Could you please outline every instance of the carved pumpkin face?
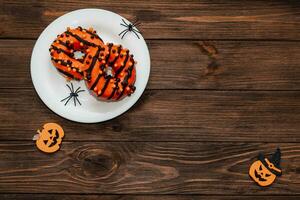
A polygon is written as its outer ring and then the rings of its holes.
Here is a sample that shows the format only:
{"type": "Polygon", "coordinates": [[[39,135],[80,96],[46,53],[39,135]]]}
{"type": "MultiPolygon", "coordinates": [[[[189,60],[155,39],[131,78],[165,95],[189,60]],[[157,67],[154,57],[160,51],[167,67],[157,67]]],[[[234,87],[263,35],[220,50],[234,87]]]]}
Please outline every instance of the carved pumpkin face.
{"type": "Polygon", "coordinates": [[[251,176],[253,180],[261,186],[267,186],[273,183],[276,177],[272,172],[268,170],[260,160],[256,160],[251,166],[249,171],[249,175],[251,176]]]}
{"type": "Polygon", "coordinates": [[[55,123],[48,123],[44,125],[43,128],[42,132],[38,131],[39,133],[39,138],[36,140],[36,144],[39,149],[44,152],[48,153],[52,153],[58,150],[59,150],[62,139],[64,136],[64,132],[62,128],[62,127],[55,123]]]}

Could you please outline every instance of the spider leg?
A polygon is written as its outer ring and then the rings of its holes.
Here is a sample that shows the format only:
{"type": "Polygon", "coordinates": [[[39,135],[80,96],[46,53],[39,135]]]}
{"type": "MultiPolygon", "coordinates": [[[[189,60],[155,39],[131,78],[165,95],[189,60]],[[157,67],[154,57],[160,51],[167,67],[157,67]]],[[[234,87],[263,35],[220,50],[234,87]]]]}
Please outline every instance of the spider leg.
{"type": "Polygon", "coordinates": [[[72,96],[71,95],[64,105],[66,106],[67,104],[70,100],[71,98],[72,100],[72,96]]]}
{"type": "Polygon", "coordinates": [[[131,25],[134,27],[135,27],[141,24],[141,22],[135,22],[135,23],[131,25]]]}
{"type": "Polygon", "coordinates": [[[71,81],[72,93],[74,93],[74,88],[72,83],[71,81]]]}
{"type": "Polygon", "coordinates": [[[128,26],[124,24],[120,23],[120,25],[125,27],[128,28],[128,26]]]}
{"type": "Polygon", "coordinates": [[[69,96],[61,100],[60,102],[62,102],[71,97],[70,94],[69,96]]]}
{"type": "Polygon", "coordinates": [[[126,30],[123,34],[121,38],[122,40],[123,38],[127,33],[129,30],[126,30]]]}
{"type": "Polygon", "coordinates": [[[137,32],[141,34],[142,33],[138,30],[133,28],[133,31],[137,32]]]}
{"type": "Polygon", "coordinates": [[[72,91],[71,87],[67,84],[66,85],[69,89],[71,93],[72,91]]]}
{"type": "Polygon", "coordinates": [[[127,29],[123,30],[123,31],[119,33],[119,36],[126,31],[128,31],[128,29],[127,29]]]}
{"type": "Polygon", "coordinates": [[[75,98],[79,104],[80,106],[81,104],[78,98],[76,96],[75,98]]]}
{"type": "Polygon", "coordinates": [[[84,91],[86,90],[80,90],[76,92],[74,92],[78,94],[79,93],[84,91]]]}
{"type": "Polygon", "coordinates": [[[122,19],[123,22],[128,26],[130,25],[126,23],[124,19],[122,19]]]}
{"type": "Polygon", "coordinates": [[[75,97],[73,98],[75,107],[76,107],[76,102],[75,97]]]}
{"type": "Polygon", "coordinates": [[[139,40],[140,38],[137,33],[133,30],[132,32],[136,35],[139,40]]]}
{"type": "Polygon", "coordinates": [[[74,93],[78,93],[76,92],[82,87],[78,87],[74,93]]]}
{"type": "Polygon", "coordinates": [[[138,18],[136,17],[135,16],[134,21],[132,24],[133,25],[137,23],[138,22],[138,18]]]}

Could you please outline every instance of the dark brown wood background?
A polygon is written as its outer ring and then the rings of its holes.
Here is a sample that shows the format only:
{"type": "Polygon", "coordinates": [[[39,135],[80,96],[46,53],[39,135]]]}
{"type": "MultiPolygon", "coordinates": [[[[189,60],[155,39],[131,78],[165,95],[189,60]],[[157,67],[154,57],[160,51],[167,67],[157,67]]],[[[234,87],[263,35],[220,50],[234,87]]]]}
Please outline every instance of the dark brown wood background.
{"type": "Polygon", "coordinates": [[[162,199],[166,200],[213,199],[299,199],[300,191],[300,11],[300,1],[273,0],[267,1],[216,1],[201,0],[189,1],[69,1],[62,0],[44,1],[25,0],[21,1],[0,0],[0,11],[0,199],[122,199],[147,200],[162,199]],[[136,105],[123,115],[107,122],[95,124],[83,124],[71,122],[56,115],[43,104],[34,90],[30,76],[30,58],[32,49],[37,38],[44,28],[56,18],[70,11],[82,8],[102,8],[118,13],[131,20],[136,17],[143,23],[138,27],[143,33],[151,54],[151,76],[146,91],[136,105]],[[277,179],[271,187],[259,188],[248,176],[248,168],[261,150],[269,156],[277,147],[281,147],[283,176],[277,179]],[[50,121],[62,124],[66,134],[61,150],[53,155],[44,154],[37,150],[31,138],[43,124],[50,121]]]}

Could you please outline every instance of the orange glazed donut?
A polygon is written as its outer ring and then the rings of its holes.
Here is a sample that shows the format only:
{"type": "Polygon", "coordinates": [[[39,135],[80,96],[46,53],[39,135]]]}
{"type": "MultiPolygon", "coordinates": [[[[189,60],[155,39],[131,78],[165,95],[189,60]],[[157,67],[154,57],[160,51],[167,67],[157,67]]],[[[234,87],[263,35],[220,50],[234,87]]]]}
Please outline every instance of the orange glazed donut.
{"type": "Polygon", "coordinates": [[[105,50],[99,53],[99,57],[95,64],[90,66],[84,73],[87,78],[87,82],[88,88],[95,92],[96,96],[103,100],[119,100],[126,96],[130,96],[135,90],[134,84],[136,79],[136,75],[135,62],[132,55],[129,54],[129,50],[124,49],[121,45],[114,45],[110,43],[105,46],[105,50]]]}
{"type": "Polygon", "coordinates": [[[101,39],[92,28],[88,30],[79,27],[75,29],[69,28],[54,41],[49,49],[52,61],[54,65],[58,70],[60,72],[69,79],[75,79],[80,80],[85,79],[88,87],[100,100],[110,100],[114,101],[119,100],[126,96],[130,96],[135,90],[134,84],[136,79],[136,75],[135,62],[132,55],[129,54],[129,50],[124,49],[121,45],[113,45],[111,42],[105,45],[101,39]],[[85,56],[79,60],[74,57],[74,51],[81,51],[85,56]]]}
{"type": "Polygon", "coordinates": [[[80,80],[83,79],[83,71],[89,67],[88,64],[83,63],[84,59],[88,56],[94,56],[99,47],[103,48],[104,44],[102,40],[91,27],[89,30],[81,28],[83,27],[79,27],[75,29],[68,28],[65,32],[58,36],[49,49],[51,57],[52,62],[59,72],[69,79],[76,79],[80,80]],[[75,51],[80,51],[86,55],[83,59],[77,59],[73,56],[75,51]]]}

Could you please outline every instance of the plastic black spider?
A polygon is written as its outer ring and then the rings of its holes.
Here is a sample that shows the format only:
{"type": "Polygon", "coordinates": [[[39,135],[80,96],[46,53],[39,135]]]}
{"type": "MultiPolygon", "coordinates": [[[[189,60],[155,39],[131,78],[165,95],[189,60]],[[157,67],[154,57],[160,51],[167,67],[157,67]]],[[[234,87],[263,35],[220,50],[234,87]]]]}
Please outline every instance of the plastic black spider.
{"type": "Polygon", "coordinates": [[[86,90],[80,90],[81,87],[78,87],[75,92],[74,89],[72,82],[71,84],[71,88],[68,84],[65,85],[69,88],[70,92],[70,95],[67,97],[61,100],[62,103],[63,101],[67,100],[65,104],[64,103],[65,107],[72,98],[73,98],[74,102],[75,107],[76,105],[76,101],[81,105],[80,101],[79,101],[78,97],[79,95],[77,94],[86,90]]]}
{"type": "Polygon", "coordinates": [[[119,33],[119,37],[120,36],[122,35],[121,39],[123,39],[123,38],[128,32],[132,32],[136,35],[139,40],[140,38],[140,36],[139,38],[138,33],[141,34],[141,32],[136,29],[136,26],[140,24],[137,19],[134,23],[130,24],[132,23],[126,23],[124,19],[122,19],[123,23],[120,23],[120,25],[126,27],[126,29],[119,33]]]}

